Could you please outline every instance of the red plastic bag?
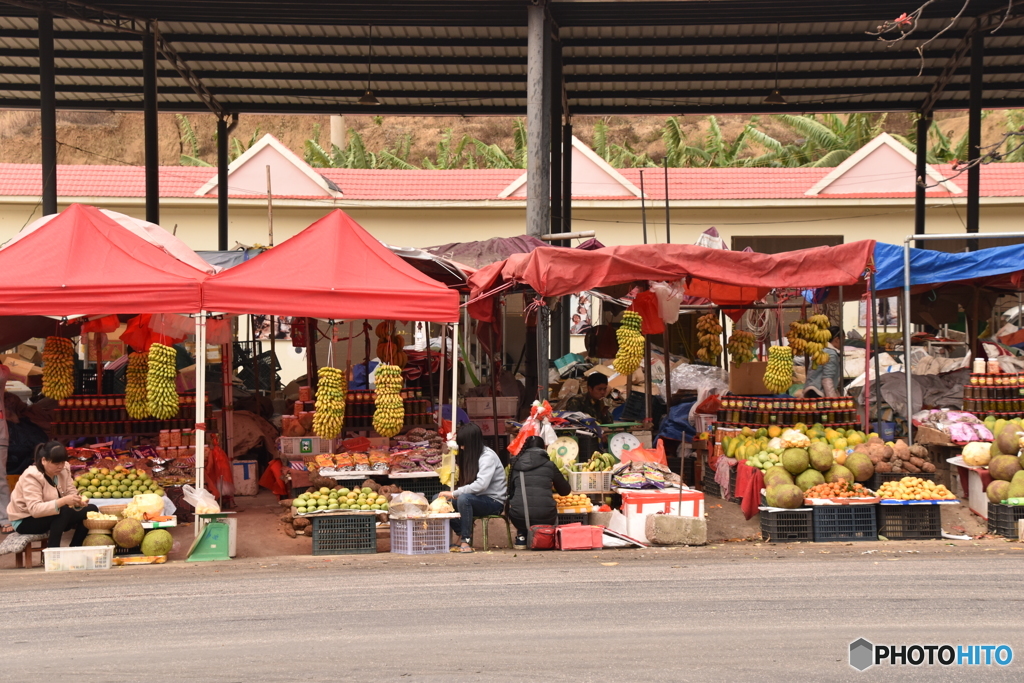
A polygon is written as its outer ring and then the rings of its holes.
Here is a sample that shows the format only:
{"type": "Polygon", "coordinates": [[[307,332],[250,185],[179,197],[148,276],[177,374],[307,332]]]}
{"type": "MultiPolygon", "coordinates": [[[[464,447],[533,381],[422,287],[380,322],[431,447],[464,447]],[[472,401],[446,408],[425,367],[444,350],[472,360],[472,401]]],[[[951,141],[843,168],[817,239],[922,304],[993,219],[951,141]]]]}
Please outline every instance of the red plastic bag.
{"type": "Polygon", "coordinates": [[[668,467],[667,458],[664,449],[664,441],[660,439],[654,449],[637,448],[632,450],[622,451],[619,457],[621,462],[651,462],[660,464],[668,467]]]}
{"type": "Polygon", "coordinates": [[[665,331],[663,320],[661,320],[658,300],[656,295],[650,291],[644,291],[637,294],[629,310],[631,310],[639,314],[642,319],[641,330],[644,335],[661,334],[665,331]]]}
{"type": "Polygon", "coordinates": [[[273,459],[262,476],[259,481],[259,485],[270,490],[275,494],[279,496],[287,496],[291,492],[282,477],[283,464],[281,460],[277,459],[273,459]]]}

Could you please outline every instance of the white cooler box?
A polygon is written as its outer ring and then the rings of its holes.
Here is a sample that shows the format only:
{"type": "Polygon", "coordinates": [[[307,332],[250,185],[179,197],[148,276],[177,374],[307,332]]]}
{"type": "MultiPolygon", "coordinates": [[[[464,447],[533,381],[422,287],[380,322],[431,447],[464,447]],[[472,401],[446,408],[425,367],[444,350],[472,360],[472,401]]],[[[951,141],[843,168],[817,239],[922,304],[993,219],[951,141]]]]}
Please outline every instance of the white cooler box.
{"type": "Polygon", "coordinates": [[[680,489],[648,490],[629,491],[620,489],[619,491],[623,499],[622,510],[627,520],[627,535],[637,540],[647,543],[646,530],[646,519],[651,514],[664,514],[704,518],[704,496],[702,492],[690,489],[682,489],[682,506],[680,506],[680,489]]]}

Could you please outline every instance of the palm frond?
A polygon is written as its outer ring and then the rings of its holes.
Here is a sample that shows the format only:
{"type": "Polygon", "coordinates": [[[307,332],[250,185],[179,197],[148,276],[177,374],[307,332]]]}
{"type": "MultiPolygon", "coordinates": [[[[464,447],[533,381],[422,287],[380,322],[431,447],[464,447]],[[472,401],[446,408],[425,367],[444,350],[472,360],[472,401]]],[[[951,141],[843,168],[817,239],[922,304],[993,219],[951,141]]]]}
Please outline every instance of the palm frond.
{"type": "Polygon", "coordinates": [[[199,158],[193,156],[182,154],[179,158],[179,164],[183,166],[213,167],[213,165],[199,158]]]}
{"type": "Polygon", "coordinates": [[[306,163],[315,168],[330,168],[335,166],[334,158],[313,139],[307,139],[304,144],[304,158],[306,163]]]}
{"type": "Polygon", "coordinates": [[[818,160],[810,164],[811,167],[834,167],[839,165],[853,154],[853,151],[846,149],[838,149],[830,152],[818,160]]]}

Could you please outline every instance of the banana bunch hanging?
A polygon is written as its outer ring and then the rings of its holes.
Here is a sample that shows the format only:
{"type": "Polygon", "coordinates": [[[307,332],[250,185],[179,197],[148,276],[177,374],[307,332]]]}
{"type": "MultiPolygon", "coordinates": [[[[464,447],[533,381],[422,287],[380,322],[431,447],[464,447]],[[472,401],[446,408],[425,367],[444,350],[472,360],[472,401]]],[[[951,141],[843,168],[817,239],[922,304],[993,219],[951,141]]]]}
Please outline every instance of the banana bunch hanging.
{"type": "Polygon", "coordinates": [[[345,407],[345,400],[347,392],[347,380],[345,372],[337,368],[326,366],[318,369],[318,380],[316,396],[315,413],[313,419],[313,431],[317,436],[327,439],[334,439],[339,435],[344,425],[345,407]]]}
{"type": "Polygon", "coordinates": [[[804,354],[810,357],[814,368],[828,362],[828,355],[824,350],[831,340],[831,334],[829,330],[829,317],[819,314],[813,316],[807,321],[801,320],[791,323],[787,337],[790,346],[795,354],[804,354]]]}
{"type": "Polygon", "coordinates": [[[61,337],[51,336],[46,339],[43,356],[43,393],[48,397],[59,401],[70,396],[74,393],[74,349],[71,341],[61,337]]]}
{"type": "Polygon", "coordinates": [[[389,438],[399,433],[404,425],[404,407],[401,391],[403,383],[401,368],[388,364],[381,364],[375,372],[376,384],[376,390],[375,409],[373,417],[373,428],[379,435],[389,438]]]}
{"type": "Polygon", "coordinates": [[[697,322],[697,326],[699,347],[696,354],[698,360],[711,364],[716,363],[722,351],[720,339],[723,329],[715,314],[709,313],[700,317],[697,322]]]}
{"type": "Polygon", "coordinates": [[[732,359],[733,363],[738,366],[745,362],[753,361],[755,357],[753,351],[756,344],[756,339],[752,333],[735,329],[728,342],[727,347],[732,359]]]}
{"type": "Polygon", "coordinates": [[[150,345],[147,374],[147,400],[148,412],[152,417],[162,420],[173,418],[178,414],[180,401],[176,390],[175,381],[177,370],[175,349],[158,343],[150,345]]]}
{"type": "Polygon", "coordinates": [[[146,353],[136,352],[129,355],[126,377],[125,407],[128,414],[132,419],[143,419],[150,416],[148,402],[147,378],[148,374],[148,357],[146,353]]]}
{"type": "Polygon", "coordinates": [[[395,333],[395,323],[391,321],[382,321],[375,329],[375,333],[378,338],[377,350],[377,356],[382,363],[404,368],[408,363],[408,356],[404,350],[405,340],[401,333],[395,333]]]}
{"type": "Polygon", "coordinates": [[[618,351],[613,363],[615,370],[624,375],[629,376],[639,368],[643,361],[645,340],[641,331],[642,317],[634,311],[625,311],[622,316],[621,323],[617,331],[618,351]]]}
{"type": "Polygon", "coordinates": [[[763,381],[766,387],[771,393],[778,394],[786,392],[792,384],[793,376],[793,352],[791,348],[786,346],[772,346],[769,350],[769,356],[763,381]]]}

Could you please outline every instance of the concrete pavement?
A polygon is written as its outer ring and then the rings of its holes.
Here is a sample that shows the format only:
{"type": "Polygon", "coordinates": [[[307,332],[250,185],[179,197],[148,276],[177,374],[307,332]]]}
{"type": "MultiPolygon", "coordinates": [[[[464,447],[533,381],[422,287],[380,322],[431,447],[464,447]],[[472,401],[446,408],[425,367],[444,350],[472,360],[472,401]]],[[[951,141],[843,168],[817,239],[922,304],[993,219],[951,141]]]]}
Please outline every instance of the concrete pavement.
{"type": "Polygon", "coordinates": [[[524,681],[732,681],[1021,680],[1024,669],[1024,586],[1016,544],[947,546],[933,542],[865,553],[864,547],[814,544],[566,553],[495,553],[412,557],[391,555],[269,558],[231,562],[119,568],[104,572],[45,574],[41,570],[0,572],[4,607],[0,631],[5,647],[0,679],[18,682],[72,677],[76,683],[96,681],[524,681]],[[860,674],[847,664],[848,644],[860,636],[876,643],[1010,644],[1017,655],[1010,667],[876,667],[860,674]]]}

